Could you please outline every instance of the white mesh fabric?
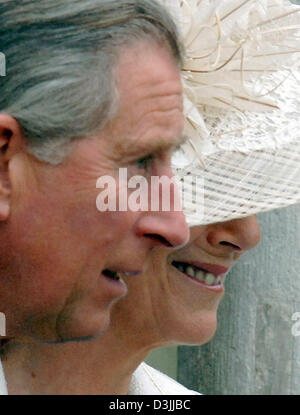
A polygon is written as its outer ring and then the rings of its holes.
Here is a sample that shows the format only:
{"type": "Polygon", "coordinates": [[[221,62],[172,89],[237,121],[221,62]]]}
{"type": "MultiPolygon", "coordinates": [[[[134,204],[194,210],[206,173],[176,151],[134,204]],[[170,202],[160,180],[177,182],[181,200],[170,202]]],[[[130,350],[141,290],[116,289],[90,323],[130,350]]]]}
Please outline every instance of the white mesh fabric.
{"type": "Polygon", "coordinates": [[[196,225],[212,223],[234,219],[286,206],[300,202],[300,141],[292,143],[278,152],[270,151],[258,151],[250,154],[234,153],[225,153],[209,157],[206,161],[206,169],[194,168],[191,173],[196,176],[203,177],[204,193],[204,204],[203,213],[194,215],[194,211],[199,211],[199,206],[195,207],[195,187],[189,184],[185,185],[185,201],[184,209],[187,215],[187,223],[196,225]]]}
{"type": "MultiPolygon", "coordinates": [[[[230,111],[222,110],[211,107],[203,108],[202,115],[209,135],[205,138],[192,136],[192,143],[188,143],[182,147],[186,154],[194,159],[191,167],[184,172],[176,171],[181,177],[188,174],[197,177],[202,177],[204,186],[203,211],[196,206],[195,187],[192,183],[184,182],[184,209],[187,215],[188,222],[192,225],[212,223],[229,220],[287,206],[291,204],[300,203],[300,93],[299,72],[296,71],[284,81],[272,94],[281,107],[270,112],[230,111]]],[[[282,72],[272,75],[272,81],[277,82],[279,78],[286,75],[282,72]]]]}

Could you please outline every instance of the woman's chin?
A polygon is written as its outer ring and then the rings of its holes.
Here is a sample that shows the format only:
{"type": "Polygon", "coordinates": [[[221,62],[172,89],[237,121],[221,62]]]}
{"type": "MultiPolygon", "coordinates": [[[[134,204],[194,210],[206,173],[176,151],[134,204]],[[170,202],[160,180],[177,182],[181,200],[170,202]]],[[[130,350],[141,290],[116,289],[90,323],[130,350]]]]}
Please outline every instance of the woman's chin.
{"type": "Polygon", "coordinates": [[[215,312],[211,312],[201,316],[201,318],[195,319],[191,319],[183,325],[184,324],[178,325],[177,324],[176,337],[178,345],[185,345],[198,346],[202,345],[206,343],[212,339],[216,331],[217,325],[217,318],[215,312]],[[182,327],[182,330],[179,331],[178,327],[182,327]]]}

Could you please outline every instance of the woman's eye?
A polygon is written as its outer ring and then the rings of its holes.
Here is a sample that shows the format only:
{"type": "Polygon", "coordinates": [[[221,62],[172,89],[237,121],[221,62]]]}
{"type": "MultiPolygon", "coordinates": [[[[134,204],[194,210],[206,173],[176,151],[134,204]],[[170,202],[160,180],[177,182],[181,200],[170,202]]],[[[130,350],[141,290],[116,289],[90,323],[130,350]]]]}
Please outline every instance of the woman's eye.
{"type": "Polygon", "coordinates": [[[150,166],[153,161],[154,157],[153,155],[148,155],[136,161],[136,164],[139,169],[146,169],[150,166]]]}

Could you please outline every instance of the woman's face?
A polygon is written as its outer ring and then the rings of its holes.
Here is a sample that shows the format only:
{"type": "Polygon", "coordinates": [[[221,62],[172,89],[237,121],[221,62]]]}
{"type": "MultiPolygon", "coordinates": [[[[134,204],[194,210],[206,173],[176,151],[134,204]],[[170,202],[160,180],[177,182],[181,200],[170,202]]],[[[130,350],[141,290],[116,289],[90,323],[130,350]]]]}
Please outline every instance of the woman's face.
{"type": "Polygon", "coordinates": [[[182,248],[172,252],[166,248],[158,248],[153,251],[147,271],[141,276],[128,278],[129,294],[116,305],[121,317],[134,327],[139,329],[139,335],[145,338],[151,334],[154,342],[165,344],[202,344],[209,340],[214,334],[216,327],[216,314],[219,303],[224,293],[224,282],[226,275],[241,255],[256,246],[260,239],[260,230],[255,216],[206,226],[199,226],[191,228],[190,242],[182,248]]]}

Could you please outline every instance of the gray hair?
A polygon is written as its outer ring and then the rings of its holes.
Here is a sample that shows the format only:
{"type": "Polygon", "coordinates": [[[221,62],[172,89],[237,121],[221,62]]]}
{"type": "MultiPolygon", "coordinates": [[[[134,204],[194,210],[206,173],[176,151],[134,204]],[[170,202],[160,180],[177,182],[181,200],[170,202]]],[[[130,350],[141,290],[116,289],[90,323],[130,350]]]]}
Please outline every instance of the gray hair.
{"type": "Polygon", "coordinates": [[[104,126],[117,112],[117,91],[115,86],[113,73],[121,47],[142,39],[149,39],[167,47],[179,68],[182,62],[182,57],[175,25],[166,10],[154,0],[24,0],[18,1],[0,0],[0,51],[6,55],[6,77],[0,78],[0,112],[12,115],[19,123],[26,139],[28,150],[41,160],[54,164],[61,162],[72,139],[89,135],[104,126]]]}

